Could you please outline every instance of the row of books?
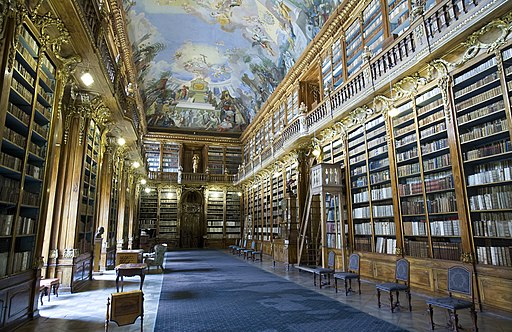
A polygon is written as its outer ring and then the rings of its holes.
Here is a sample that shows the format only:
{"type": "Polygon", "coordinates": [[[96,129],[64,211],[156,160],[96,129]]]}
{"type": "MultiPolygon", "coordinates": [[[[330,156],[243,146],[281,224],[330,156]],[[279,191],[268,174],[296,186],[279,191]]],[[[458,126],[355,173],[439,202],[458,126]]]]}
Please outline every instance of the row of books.
{"type": "Polygon", "coordinates": [[[371,252],[371,238],[367,237],[356,237],[354,240],[354,247],[356,251],[362,251],[371,252]]]}
{"type": "Polygon", "coordinates": [[[36,220],[32,218],[27,217],[23,217],[19,217],[17,234],[20,235],[31,235],[36,233],[36,220]]]}
{"type": "Polygon", "coordinates": [[[499,76],[497,71],[493,71],[495,72],[492,72],[488,75],[472,84],[462,89],[455,91],[454,95],[455,95],[456,98],[463,96],[470,92],[471,92],[484,85],[493,81],[499,80],[499,76]]]}
{"type": "Polygon", "coordinates": [[[496,141],[490,144],[479,147],[475,149],[463,152],[463,157],[464,161],[468,161],[473,160],[484,157],[508,152],[512,151],[512,145],[509,139],[504,140],[496,141]]]}
{"type": "Polygon", "coordinates": [[[374,222],[374,227],[376,236],[377,235],[396,235],[396,230],[395,223],[393,222],[374,222]]]}
{"type": "Polygon", "coordinates": [[[430,223],[431,236],[460,236],[460,232],[459,221],[458,219],[450,219],[446,220],[431,220],[430,223]]]}
{"type": "Polygon", "coordinates": [[[424,214],[425,212],[425,204],[422,196],[417,196],[419,197],[412,197],[402,200],[401,205],[401,210],[403,215],[411,215],[424,214]]]}
{"type": "Polygon", "coordinates": [[[416,134],[414,131],[412,134],[405,136],[399,139],[395,140],[395,144],[396,148],[399,148],[407,144],[418,141],[416,139],[416,134]]]}
{"type": "Polygon", "coordinates": [[[392,239],[380,237],[377,237],[376,241],[375,250],[377,253],[394,254],[396,253],[396,239],[392,239]]]}
{"type": "Polygon", "coordinates": [[[498,96],[502,94],[502,91],[501,86],[498,86],[481,93],[478,95],[462,102],[456,104],[456,107],[457,111],[462,111],[477,104],[490,99],[498,96]]]}
{"type": "Polygon", "coordinates": [[[397,162],[401,162],[405,161],[418,157],[418,150],[416,146],[412,146],[414,147],[410,150],[405,151],[397,154],[397,162]]]}
{"type": "Polygon", "coordinates": [[[477,109],[468,113],[461,115],[457,118],[459,126],[473,120],[477,119],[496,112],[504,110],[505,106],[504,101],[503,99],[481,108],[477,109]]]}
{"type": "Polygon", "coordinates": [[[440,110],[419,120],[418,121],[418,125],[421,127],[428,125],[436,121],[445,117],[445,113],[444,110],[440,110]]]}
{"type": "Polygon", "coordinates": [[[424,241],[420,241],[406,240],[405,243],[405,251],[406,255],[414,257],[423,258],[428,258],[429,256],[429,248],[428,243],[424,241]]]}
{"type": "Polygon", "coordinates": [[[386,158],[384,159],[383,159],[371,161],[368,164],[370,171],[388,166],[389,166],[389,160],[390,159],[386,158]]]}
{"type": "Polygon", "coordinates": [[[480,218],[482,220],[473,220],[473,231],[475,236],[498,237],[512,237],[512,213],[507,212],[505,213],[481,213],[480,218]]]}
{"type": "MultiPolygon", "coordinates": [[[[24,271],[30,268],[31,266],[32,251],[24,251],[22,252],[15,252],[14,254],[13,265],[13,273],[24,271]]],[[[6,260],[5,262],[2,261],[3,257],[4,256],[0,256],[0,266],[4,265],[8,265],[7,264],[6,260]]]]}
{"type": "Polygon", "coordinates": [[[409,178],[401,179],[401,183],[398,184],[398,191],[400,196],[414,195],[417,194],[422,193],[423,189],[423,181],[421,177],[411,177],[409,178]]]}
{"type": "Polygon", "coordinates": [[[383,145],[368,152],[368,158],[371,158],[388,152],[388,147],[387,145],[383,145]]]}
{"type": "Polygon", "coordinates": [[[502,246],[498,247],[494,246],[487,247],[477,246],[477,259],[479,263],[491,265],[502,266],[512,266],[511,254],[512,248],[511,246],[502,246]]]}
{"type": "Polygon", "coordinates": [[[414,163],[410,164],[405,164],[407,165],[398,166],[397,170],[398,174],[399,177],[403,177],[411,175],[420,173],[420,164],[418,163],[414,163]]]}
{"type": "Polygon", "coordinates": [[[477,174],[472,174],[467,177],[468,181],[468,185],[477,185],[496,182],[508,181],[512,181],[512,160],[505,160],[507,161],[502,161],[484,164],[478,165],[473,169],[477,174]]]}
{"type": "Polygon", "coordinates": [[[394,136],[397,137],[398,137],[413,131],[415,130],[415,124],[413,121],[413,123],[402,128],[396,128],[394,131],[394,136]]]}
{"type": "Polygon", "coordinates": [[[420,220],[422,221],[404,221],[403,224],[404,234],[407,236],[426,236],[427,234],[426,221],[424,220],[420,220]]]}
{"type": "Polygon", "coordinates": [[[424,171],[428,171],[435,170],[441,168],[446,167],[451,165],[451,158],[449,153],[442,155],[431,159],[423,160],[423,165],[424,171]]]}
{"type": "Polygon", "coordinates": [[[20,172],[21,171],[22,161],[21,159],[15,157],[5,153],[1,152],[0,153],[0,165],[2,165],[6,167],[13,169],[12,170],[20,172]]]}
{"type": "Polygon", "coordinates": [[[378,145],[382,144],[386,142],[386,136],[382,136],[367,142],[367,148],[370,149],[378,145]]]}
{"type": "Polygon", "coordinates": [[[393,205],[375,205],[373,206],[372,207],[373,217],[391,217],[394,215],[393,210],[393,205]]]}
{"type": "Polygon", "coordinates": [[[435,125],[422,130],[420,133],[420,138],[423,139],[428,138],[428,137],[441,132],[446,131],[446,122],[443,121],[435,125]]]}
{"type": "Polygon", "coordinates": [[[470,70],[469,70],[462,74],[455,77],[454,83],[457,85],[468,79],[478,75],[479,74],[487,69],[491,68],[492,66],[496,66],[496,59],[493,57],[488,60],[487,61],[482,63],[470,70]]]}
{"type": "Polygon", "coordinates": [[[432,196],[428,198],[427,203],[427,209],[429,213],[448,213],[457,211],[455,195],[453,192],[448,192],[442,195],[438,194],[432,196]]]}
{"type": "Polygon", "coordinates": [[[393,124],[395,127],[399,126],[404,123],[407,122],[415,117],[415,113],[412,110],[412,103],[410,100],[409,102],[405,104],[398,107],[397,106],[397,110],[401,115],[402,116],[393,118],[393,124]],[[408,109],[409,113],[403,113],[407,111],[408,109]]]}
{"type": "Polygon", "coordinates": [[[445,242],[433,242],[432,245],[433,254],[433,258],[438,259],[460,261],[461,254],[462,252],[461,243],[445,242]]]}
{"type": "Polygon", "coordinates": [[[387,169],[384,170],[379,172],[372,173],[369,175],[370,179],[370,183],[373,184],[382,182],[390,180],[390,171],[387,169]]]}
{"type": "Polygon", "coordinates": [[[371,194],[372,200],[378,200],[389,199],[393,197],[392,190],[392,188],[390,187],[382,187],[384,188],[373,189],[371,190],[371,194]]]}
{"type": "Polygon", "coordinates": [[[505,185],[507,186],[486,187],[482,188],[478,188],[476,195],[469,196],[470,209],[473,210],[505,209],[512,209],[512,185],[505,185]]]}
{"type": "Polygon", "coordinates": [[[506,118],[484,123],[483,125],[472,127],[470,131],[466,133],[462,133],[460,136],[461,143],[476,139],[481,138],[495,134],[503,131],[508,130],[508,122],[506,118]]]}
{"type": "Polygon", "coordinates": [[[16,203],[18,199],[18,196],[20,192],[20,182],[0,175],[0,201],[7,202],[11,202],[16,203]]]}
{"type": "Polygon", "coordinates": [[[425,188],[426,192],[438,191],[441,190],[452,189],[454,185],[454,181],[451,172],[444,172],[431,175],[425,176],[425,188]]]}
{"type": "Polygon", "coordinates": [[[421,144],[421,148],[422,154],[426,154],[434,152],[448,147],[449,146],[447,137],[442,139],[438,140],[422,145],[421,144]]]}
{"type": "Polygon", "coordinates": [[[33,55],[31,56],[37,57],[38,51],[39,51],[39,47],[35,39],[34,38],[27,29],[21,29],[19,37],[19,39],[22,43],[24,47],[28,46],[33,53],[33,55]]]}
{"type": "Polygon", "coordinates": [[[14,131],[8,127],[4,127],[4,138],[24,149],[26,141],[26,137],[25,137],[14,131]]]}

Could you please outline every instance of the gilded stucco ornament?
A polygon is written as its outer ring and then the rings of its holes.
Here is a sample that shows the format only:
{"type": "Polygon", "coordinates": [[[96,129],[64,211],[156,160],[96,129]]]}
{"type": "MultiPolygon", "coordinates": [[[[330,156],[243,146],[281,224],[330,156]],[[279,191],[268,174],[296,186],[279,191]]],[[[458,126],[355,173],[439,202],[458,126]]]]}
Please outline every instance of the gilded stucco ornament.
{"type": "Polygon", "coordinates": [[[76,118],[79,122],[78,127],[79,145],[82,145],[84,131],[85,131],[86,122],[85,120],[89,113],[88,97],[81,93],[76,93],[72,92],[72,98],[71,105],[67,106],[64,110],[64,144],[67,144],[72,120],[76,118]]]}
{"type": "Polygon", "coordinates": [[[474,263],[474,255],[470,252],[463,252],[461,255],[460,259],[463,263],[467,263],[470,264],[474,263]]]}
{"type": "Polygon", "coordinates": [[[105,128],[112,123],[111,115],[112,113],[109,108],[105,105],[101,96],[97,96],[91,100],[91,117],[97,125],[101,128],[105,128]]]}
{"type": "Polygon", "coordinates": [[[59,252],[57,248],[53,249],[50,249],[49,252],[49,257],[50,259],[54,259],[59,257],[59,252]]]}
{"type": "Polygon", "coordinates": [[[455,66],[459,66],[478,55],[481,50],[485,50],[489,53],[493,52],[503,45],[506,41],[509,34],[512,30],[512,12],[502,18],[494,20],[489,23],[479,30],[469,36],[467,40],[461,44],[467,48],[459,61],[454,64],[455,66]]]}
{"type": "Polygon", "coordinates": [[[443,109],[447,121],[450,122],[452,121],[451,111],[452,109],[449,96],[452,79],[451,75],[449,73],[450,68],[455,66],[454,64],[442,59],[438,59],[429,63],[427,70],[428,75],[427,80],[430,81],[436,79],[438,87],[440,88],[444,106],[443,109]]]}

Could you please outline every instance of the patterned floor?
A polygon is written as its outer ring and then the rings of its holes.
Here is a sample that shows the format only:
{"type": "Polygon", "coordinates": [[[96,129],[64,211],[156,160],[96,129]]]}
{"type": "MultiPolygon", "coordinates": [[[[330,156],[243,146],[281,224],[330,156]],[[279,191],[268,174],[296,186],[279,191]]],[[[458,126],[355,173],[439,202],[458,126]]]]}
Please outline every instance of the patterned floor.
{"type": "Polygon", "coordinates": [[[155,327],[155,331],[352,331],[406,331],[396,326],[367,314],[354,308],[261,269],[239,259],[221,252],[212,250],[200,251],[175,251],[167,257],[166,266],[155,327]]]}

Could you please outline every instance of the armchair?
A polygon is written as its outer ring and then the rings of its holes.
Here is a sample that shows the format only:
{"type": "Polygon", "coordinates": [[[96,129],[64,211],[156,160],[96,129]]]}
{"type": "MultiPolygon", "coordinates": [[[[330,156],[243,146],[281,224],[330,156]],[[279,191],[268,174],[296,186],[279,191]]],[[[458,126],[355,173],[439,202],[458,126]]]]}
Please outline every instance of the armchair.
{"type": "Polygon", "coordinates": [[[149,270],[151,266],[155,266],[160,267],[163,272],[163,267],[164,255],[167,249],[167,246],[162,244],[156,244],[154,248],[154,252],[146,257],[144,261],[145,264],[147,264],[149,270]]]}

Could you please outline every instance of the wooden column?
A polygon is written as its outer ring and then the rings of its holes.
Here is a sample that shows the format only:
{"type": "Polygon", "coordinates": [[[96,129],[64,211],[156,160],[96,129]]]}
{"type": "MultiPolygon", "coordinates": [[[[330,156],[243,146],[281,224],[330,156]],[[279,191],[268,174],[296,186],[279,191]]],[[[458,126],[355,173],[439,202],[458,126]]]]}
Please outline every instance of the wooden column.
{"type": "MultiPolygon", "coordinates": [[[[109,222],[108,224],[110,209],[110,204],[113,173],[113,144],[115,144],[112,138],[105,138],[102,145],[102,150],[103,150],[99,173],[98,194],[97,225],[96,230],[100,227],[104,227],[103,241],[101,251],[101,255],[99,259],[100,270],[105,270],[107,265],[106,248],[109,230],[109,222]]],[[[96,256],[95,258],[95,267],[96,265],[96,256]]]]}
{"type": "Polygon", "coordinates": [[[61,194],[56,202],[58,209],[55,214],[60,216],[60,223],[57,235],[57,243],[58,255],[55,262],[56,266],[56,274],[60,279],[61,287],[66,288],[70,288],[73,280],[73,272],[74,258],[79,255],[76,245],[77,220],[79,204],[81,199],[80,186],[83,162],[86,120],[84,115],[86,112],[82,105],[76,104],[68,107],[64,115],[64,144],[61,149],[61,162],[59,168],[63,171],[59,174],[58,185],[61,194]]]}
{"type": "Polygon", "coordinates": [[[125,216],[126,194],[126,189],[128,181],[127,163],[122,156],[124,154],[124,150],[121,146],[118,151],[121,155],[119,168],[120,170],[120,177],[119,196],[118,215],[117,232],[116,236],[117,244],[116,250],[122,250],[124,242],[123,235],[125,216]]]}

